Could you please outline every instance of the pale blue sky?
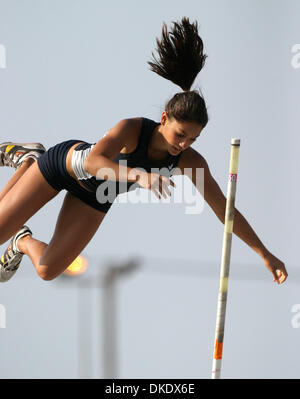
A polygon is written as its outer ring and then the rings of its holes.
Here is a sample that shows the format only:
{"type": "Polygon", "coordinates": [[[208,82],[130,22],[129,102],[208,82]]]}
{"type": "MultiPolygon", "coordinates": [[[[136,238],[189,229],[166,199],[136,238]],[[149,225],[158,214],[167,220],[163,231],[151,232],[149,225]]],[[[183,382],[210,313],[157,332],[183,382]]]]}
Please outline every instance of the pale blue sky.
{"type": "MultiPolygon", "coordinates": [[[[296,0],[193,0],[184,2],[176,0],[142,2],[137,0],[108,2],[89,0],[0,0],[0,43],[6,47],[7,69],[0,69],[0,113],[1,141],[38,141],[49,147],[63,140],[79,138],[94,143],[122,118],[141,115],[158,121],[166,100],[179,90],[176,86],[151,72],[147,64],[164,20],[168,24],[185,16],[198,21],[207,57],[206,65],[195,82],[201,89],[207,103],[210,121],[193,147],[205,157],[215,178],[225,194],[226,189],[231,137],[240,137],[241,143],[236,205],[252,226],[269,250],[286,263],[289,277],[283,286],[275,286],[260,257],[237,237],[233,239],[231,277],[229,288],[222,373],[223,378],[299,378],[298,363],[300,330],[292,327],[292,305],[300,303],[298,262],[299,214],[299,182],[300,69],[292,66],[292,46],[300,41],[299,15],[300,3],[296,0]]],[[[97,233],[85,250],[93,265],[92,275],[109,259],[124,260],[136,255],[145,259],[143,269],[119,281],[117,293],[118,327],[118,378],[210,378],[222,242],[223,226],[208,206],[200,215],[186,215],[184,204],[113,204],[113,206],[97,233]]],[[[37,277],[29,260],[25,256],[21,268],[10,282],[0,286],[0,303],[6,307],[6,329],[0,329],[1,343],[0,373],[2,378],[77,378],[78,299],[76,287],[65,287],[62,280],[46,282],[37,277]]],[[[61,193],[27,222],[35,236],[46,242],[50,240],[65,193],[61,193]]],[[[92,313],[91,340],[94,350],[92,377],[101,377],[101,347],[99,342],[101,299],[93,287],[89,299],[92,313]]],[[[0,171],[2,187],[14,171],[4,167],[0,171]]]]}

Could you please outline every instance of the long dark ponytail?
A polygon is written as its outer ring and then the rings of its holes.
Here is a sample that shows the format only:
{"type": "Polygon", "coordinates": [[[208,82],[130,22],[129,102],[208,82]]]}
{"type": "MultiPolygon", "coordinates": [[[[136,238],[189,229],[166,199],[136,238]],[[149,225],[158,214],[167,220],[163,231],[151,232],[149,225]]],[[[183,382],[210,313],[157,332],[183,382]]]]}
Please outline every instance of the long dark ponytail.
{"type": "Polygon", "coordinates": [[[183,17],[181,22],[173,22],[173,27],[169,33],[165,23],[163,24],[161,41],[156,37],[158,60],[152,52],[153,61],[148,62],[151,70],[166,79],[171,81],[182,89],[183,92],[175,94],[171,100],[166,104],[165,109],[167,111],[169,118],[174,118],[179,121],[187,121],[199,123],[204,128],[208,121],[207,111],[205,101],[198,91],[194,90],[190,91],[196,77],[203,67],[207,56],[203,52],[203,42],[198,33],[198,25],[197,21],[192,24],[187,17],[183,17]]]}

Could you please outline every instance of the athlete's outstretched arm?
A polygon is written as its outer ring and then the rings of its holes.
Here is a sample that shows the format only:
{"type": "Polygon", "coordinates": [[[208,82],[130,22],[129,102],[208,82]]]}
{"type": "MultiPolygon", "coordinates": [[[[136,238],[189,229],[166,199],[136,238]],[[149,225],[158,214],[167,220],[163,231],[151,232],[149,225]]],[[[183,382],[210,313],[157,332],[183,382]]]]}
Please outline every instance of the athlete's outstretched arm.
{"type": "MultiPolygon", "coordinates": [[[[205,200],[223,224],[225,220],[226,198],[219,186],[211,174],[206,160],[198,152],[191,148],[189,154],[188,158],[185,162],[185,168],[192,168],[192,174],[188,174],[189,177],[200,193],[201,193],[196,177],[197,168],[203,168],[204,174],[204,191],[203,195],[205,200]]],[[[288,275],[284,263],[272,254],[263,244],[253,229],[242,214],[234,207],[234,219],[233,232],[256,252],[261,256],[264,261],[267,268],[272,274],[275,281],[279,284],[283,283],[286,279],[288,275]]]]}

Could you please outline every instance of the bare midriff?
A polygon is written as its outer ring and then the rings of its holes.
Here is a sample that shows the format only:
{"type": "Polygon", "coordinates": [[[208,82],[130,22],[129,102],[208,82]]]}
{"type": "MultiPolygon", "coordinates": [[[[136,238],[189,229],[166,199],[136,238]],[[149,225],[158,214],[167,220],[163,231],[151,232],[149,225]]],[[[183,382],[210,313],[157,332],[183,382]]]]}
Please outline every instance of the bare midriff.
{"type": "Polygon", "coordinates": [[[90,192],[92,192],[92,190],[87,189],[78,179],[75,174],[72,167],[72,156],[74,149],[75,148],[80,144],[83,142],[79,142],[75,144],[69,149],[66,159],[66,168],[69,175],[82,187],[86,190],[90,192]]]}

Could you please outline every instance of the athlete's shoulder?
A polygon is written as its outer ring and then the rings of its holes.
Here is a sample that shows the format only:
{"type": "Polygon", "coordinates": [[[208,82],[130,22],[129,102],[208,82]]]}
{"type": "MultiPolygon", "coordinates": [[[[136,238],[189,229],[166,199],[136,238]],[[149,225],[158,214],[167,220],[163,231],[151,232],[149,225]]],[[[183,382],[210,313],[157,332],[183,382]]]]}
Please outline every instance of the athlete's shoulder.
{"type": "Polygon", "coordinates": [[[205,168],[207,167],[207,163],[205,159],[198,151],[191,147],[190,147],[183,151],[181,155],[177,166],[181,171],[184,175],[184,169],[187,168],[195,168],[197,167],[201,168],[205,168]]]}
{"type": "Polygon", "coordinates": [[[140,129],[142,125],[143,117],[133,117],[131,118],[127,118],[122,120],[124,124],[125,123],[128,126],[136,129],[140,129]]]}
{"type": "Polygon", "coordinates": [[[124,120],[124,121],[127,125],[129,127],[133,128],[136,132],[141,133],[142,129],[142,128],[146,129],[150,128],[152,131],[153,127],[154,127],[159,124],[159,123],[149,118],[145,117],[132,117],[134,118],[129,118],[124,120]]]}
{"type": "Polygon", "coordinates": [[[142,121],[144,119],[141,117],[134,117],[132,118],[125,118],[119,121],[111,130],[122,131],[127,133],[128,132],[136,132],[140,130],[142,125],[142,121]]]}
{"type": "Polygon", "coordinates": [[[131,118],[128,118],[121,121],[120,123],[122,123],[124,127],[124,136],[125,140],[124,142],[124,146],[121,151],[127,153],[133,152],[133,150],[137,147],[142,128],[143,121],[143,117],[135,117],[131,118]]]}
{"type": "Polygon", "coordinates": [[[130,153],[134,151],[137,147],[142,133],[143,132],[147,134],[153,130],[159,123],[147,117],[134,117],[132,118],[128,118],[123,120],[119,122],[121,124],[123,133],[124,134],[125,142],[124,148],[122,148],[122,152],[130,153]]]}
{"type": "Polygon", "coordinates": [[[103,136],[107,139],[116,139],[124,144],[130,146],[131,142],[135,142],[139,135],[141,129],[142,123],[142,117],[137,117],[135,118],[128,118],[120,120],[116,125],[106,132],[107,133],[103,136]]]}

